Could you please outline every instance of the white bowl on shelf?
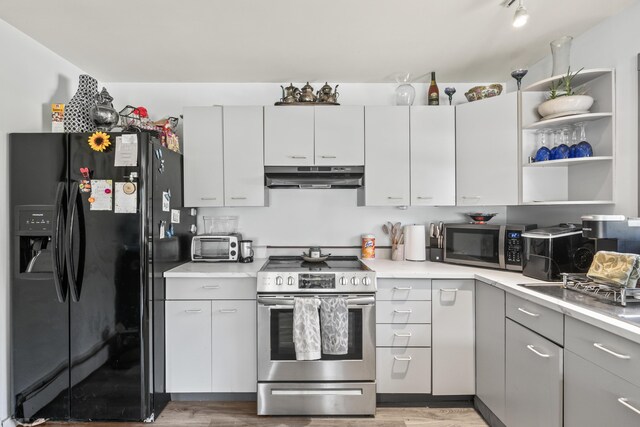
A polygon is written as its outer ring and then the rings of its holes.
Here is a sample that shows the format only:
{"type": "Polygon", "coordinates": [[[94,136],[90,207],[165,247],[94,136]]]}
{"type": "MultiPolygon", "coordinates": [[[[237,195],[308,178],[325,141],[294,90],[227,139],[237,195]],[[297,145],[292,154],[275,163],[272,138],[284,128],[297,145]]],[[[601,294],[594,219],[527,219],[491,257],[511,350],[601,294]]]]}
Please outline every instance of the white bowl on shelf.
{"type": "Polygon", "coordinates": [[[588,113],[594,101],[593,97],[586,95],[574,95],[570,96],[564,96],[548,100],[538,106],[538,113],[545,119],[560,117],[567,115],[588,113]]]}

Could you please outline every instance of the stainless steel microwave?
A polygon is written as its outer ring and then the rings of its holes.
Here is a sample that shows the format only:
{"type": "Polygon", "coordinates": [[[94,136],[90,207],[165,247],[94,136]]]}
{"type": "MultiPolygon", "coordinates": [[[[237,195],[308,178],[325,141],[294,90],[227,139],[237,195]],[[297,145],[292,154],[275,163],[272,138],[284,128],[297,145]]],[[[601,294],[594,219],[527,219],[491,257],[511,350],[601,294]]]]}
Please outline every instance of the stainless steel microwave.
{"type": "Polygon", "coordinates": [[[193,237],[191,248],[191,257],[192,261],[201,262],[234,262],[238,260],[238,243],[241,238],[238,234],[233,234],[229,235],[198,235],[193,237]]]}
{"type": "Polygon", "coordinates": [[[524,225],[462,224],[444,224],[444,262],[473,266],[519,271],[523,269],[523,243],[522,232],[537,228],[536,224],[524,225]]]}

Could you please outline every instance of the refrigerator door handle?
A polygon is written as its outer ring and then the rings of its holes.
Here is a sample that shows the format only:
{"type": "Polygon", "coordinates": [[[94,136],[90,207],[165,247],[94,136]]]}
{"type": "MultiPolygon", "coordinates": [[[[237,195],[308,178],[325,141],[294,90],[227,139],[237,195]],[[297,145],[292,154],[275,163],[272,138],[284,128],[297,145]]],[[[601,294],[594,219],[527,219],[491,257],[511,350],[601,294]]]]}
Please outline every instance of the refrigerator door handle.
{"type": "Polygon", "coordinates": [[[67,270],[72,298],[74,302],[78,302],[80,298],[81,273],[84,262],[84,232],[81,228],[82,205],[78,210],[79,188],[78,182],[74,182],[71,186],[71,190],[69,196],[69,202],[67,212],[66,241],[65,249],[67,270]],[[79,218],[78,225],[80,240],[79,257],[77,267],[74,263],[73,254],[74,250],[73,245],[73,238],[75,234],[75,229],[76,225],[75,220],[76,212],[79,218]]]}
{"type": "Polygon", "coordinates": [[[64,182],[59,182],[57,188],[55,201],[54,224],[54,229],[52,235],[52,257],[53,277],[58,301],[63,304],[66,300],[67,292],[64,281],[65,252],[63,248],[64,242],[65,213],[63,204],[66,186],[64,182]]]}

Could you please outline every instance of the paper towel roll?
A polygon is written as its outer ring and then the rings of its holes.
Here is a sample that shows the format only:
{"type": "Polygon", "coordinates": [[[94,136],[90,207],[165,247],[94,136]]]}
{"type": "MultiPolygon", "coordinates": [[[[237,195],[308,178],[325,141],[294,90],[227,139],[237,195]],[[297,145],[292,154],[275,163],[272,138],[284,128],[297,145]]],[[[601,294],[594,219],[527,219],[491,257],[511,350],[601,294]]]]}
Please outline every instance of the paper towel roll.
{"type": "Polygon", "coordinates": [[[404,227],[405,241],[405,260],[412,261],[426,261],[426,229],[425,225],[413,224],[415,225],[408,225],[404,227]]]}

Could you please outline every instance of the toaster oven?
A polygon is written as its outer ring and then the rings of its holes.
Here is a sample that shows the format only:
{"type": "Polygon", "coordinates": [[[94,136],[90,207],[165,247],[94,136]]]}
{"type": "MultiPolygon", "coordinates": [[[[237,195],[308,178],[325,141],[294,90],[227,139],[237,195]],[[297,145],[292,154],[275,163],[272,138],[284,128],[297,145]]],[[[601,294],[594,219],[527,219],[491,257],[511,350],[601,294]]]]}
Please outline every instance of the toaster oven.
{"type": "Polygon", "coordinates": [[[193,237],[191,248],[191,257],[192,261],[201,262],[236,262],[238,259],[238,243],[241,238],[240,234],[231,234],[227,235],[198,235],[193,237]]]}

